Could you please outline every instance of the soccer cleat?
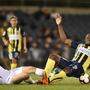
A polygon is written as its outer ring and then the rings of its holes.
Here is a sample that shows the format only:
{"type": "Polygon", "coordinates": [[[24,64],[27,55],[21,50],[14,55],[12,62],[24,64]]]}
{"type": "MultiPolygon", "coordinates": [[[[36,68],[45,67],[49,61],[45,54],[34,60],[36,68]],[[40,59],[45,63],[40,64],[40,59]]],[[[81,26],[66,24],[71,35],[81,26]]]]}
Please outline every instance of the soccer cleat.
{"type": "Polygon", "coordinates": [[[43,76],[43,78],[36,83],[39,84],[47,85],[51,82],[49,82],[49,79],[46,74],[46,72],[43,76]]]}

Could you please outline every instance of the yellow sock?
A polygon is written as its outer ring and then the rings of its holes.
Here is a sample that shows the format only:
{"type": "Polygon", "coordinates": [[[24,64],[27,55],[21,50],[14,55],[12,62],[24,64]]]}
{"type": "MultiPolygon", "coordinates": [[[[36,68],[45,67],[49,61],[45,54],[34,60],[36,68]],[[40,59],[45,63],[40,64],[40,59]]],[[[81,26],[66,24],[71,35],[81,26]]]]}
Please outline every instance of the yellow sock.
{"type": "Polygon", "coordinates": [[[54,74],[52,73],[50,78],[48,79],[51,81],[58,78],[62,78],[66,77],[66,74],[63,70],[61,71],[57,74],[54,74]]]}
{"type": "Polygon", "coordinates": [[[11,63],[11,69],[13,69],[17,67],[17,64],[15,63],[11,63]]]}
{"type": "Polygon", "coordinates": [[[46,65],[44,70],[45,70],[47,76],[49,76],[50,73],[54,67],[55,63],[55,61],[49,58],[48,59],[46,65]]]}

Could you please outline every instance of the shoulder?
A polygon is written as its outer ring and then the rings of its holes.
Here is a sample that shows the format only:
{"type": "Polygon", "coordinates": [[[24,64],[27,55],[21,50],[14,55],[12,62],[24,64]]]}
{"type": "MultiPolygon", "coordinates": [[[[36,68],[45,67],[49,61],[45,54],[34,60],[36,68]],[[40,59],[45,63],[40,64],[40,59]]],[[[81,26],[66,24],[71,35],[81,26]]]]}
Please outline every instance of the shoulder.
{"type": "Polygon", "coordinates": [[[84,47],[86,45],[82,43],[81,43],[77,45],[79,46],[77,47],[84,47]]]}
{"type": "Polygon", "coordinates": [[[7,31],[12,30],[12,27],[8,27],[7,30],[7,31]]]}

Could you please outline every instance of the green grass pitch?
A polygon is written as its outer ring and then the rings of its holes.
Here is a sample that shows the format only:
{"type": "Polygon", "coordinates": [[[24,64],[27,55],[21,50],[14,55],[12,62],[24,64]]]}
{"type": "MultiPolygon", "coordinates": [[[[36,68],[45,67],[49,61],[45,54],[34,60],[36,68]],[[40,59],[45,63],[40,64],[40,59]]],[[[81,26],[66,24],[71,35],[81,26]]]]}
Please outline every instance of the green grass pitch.
{"type": "Polygon", "coordinates": [[[80,84],[80,83],[77,79],[73,78],[66,78],[62,80],[58,80],[54,81],[49,85],[43,85],[29,84],[23,83],[16,85],[0,85],[0,90],[90,90],[90,84],[80,84]]]}

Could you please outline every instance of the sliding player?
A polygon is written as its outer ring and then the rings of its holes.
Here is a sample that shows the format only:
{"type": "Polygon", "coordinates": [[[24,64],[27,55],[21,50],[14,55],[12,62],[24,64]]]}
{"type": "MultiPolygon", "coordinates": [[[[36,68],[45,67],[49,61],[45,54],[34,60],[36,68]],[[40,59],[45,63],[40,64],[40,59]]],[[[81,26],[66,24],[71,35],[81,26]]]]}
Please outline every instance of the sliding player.
{"type": "Polygon", "coordinates": [[[48,59],[45,69],[46,74],[44,76],[42,80],[42,83],[47,84],[48,84],[48,80],[47,77],[49,77],[49,80],[52,81],[54,79],[58,78],[62,78],[66,76],[79,78],[82,74],[84,74],[88,67],[89,67],[90,63],[90,33],[85,36],[85,44],[80,43],[75,41],[71,41],[73,40],[67,38],[64,31],[63,32],[63,28],[62,30],[59,25],[61,22],[61,17],[58,15],[55,19],[56,21],[56,25],[57,23],[58,27],[60,38],[61,41],[70,47],[72,47],[76,49],[75,55],[74,56],[72,60],[67,60],[64,58],[58,55],[54,54],[53,55],[51,54],[48,59]],[[51,71],[54,69],[55,68],[54,72],[52,72],[54,73],[50,75],[52,76],[49,76],[51,71]]]}
{"type": "Polygon", "coordinates": [[[7,70],[0,66],[0,84],[18,84],[23,81],[24,81],[28,83],[33,83],[31,84],[36,83],[35,80],[28,78],[30,77],[30,73],[35,73],[37,75],[42,76],[44,72],[44,71],[45,70],[34,67],[30,66],[19,67],[11,70],[7,70]]]}

